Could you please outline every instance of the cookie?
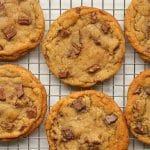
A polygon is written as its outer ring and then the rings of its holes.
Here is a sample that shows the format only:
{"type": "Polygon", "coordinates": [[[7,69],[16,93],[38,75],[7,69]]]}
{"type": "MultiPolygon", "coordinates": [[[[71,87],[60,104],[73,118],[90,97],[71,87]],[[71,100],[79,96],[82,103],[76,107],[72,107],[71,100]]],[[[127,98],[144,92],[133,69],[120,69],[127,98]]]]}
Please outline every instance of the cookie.
{"type": "Polygon", "coordinates": [[[56,77],[60,78],[64,82],[70,85],[74,86],[85,87],[89,87],[105,80],[113,76],[120,69],[124,55],[125,49],[125,44],[123,35],[119,25],[114,17],[104,11],[100,10],[96,8],[88,7],[78,7],[69,10],[63,13],[51,26],[42,46],[43,52],[44,55],[49,68],[56,77]]]}
{"type": "Polygon", "coordinates": [[[150,62],[150,1],[148,0],[132,0],[132,1],[128,8],[126,12],[125,19],[125,32],[127,36],[129,41],[133,47],[139,54],[142,59],[150,62]]]}
{"type": "Polygon", "coordinates": [[[44,31],[44,19],[42,11],[40,6],[37,0],[0,0],[0,60],[14,60],[18,58],[19,58],[27,53],[38,45],[43,35],[44,31]]]}
{"type": "Polygon", "coordinates": [[[125,111],[125,114],[129,128],[133,135],[140,141],[147,144],[150,144],[150,69],[147,70],[139,74],[132,82],[129,88],[128,93],[128,100],[125,111]]]}
{"type": "Polygon", "coordinates": [[[46,92],[44,88],[38,79],[33,76],[32,73],[25,69],[21,67],[15,65],[11,65],[7,64],[9,65],[1,65],[0,68],[0,140],[3,141],[9,141],[18,138],[24,137],[28,135],[36,129],[41,123],[45,114],[47,106],[46,103],[46,92]]]}
{"type": "Polygon", "coordinates": [[[126,123],[122,113],[120,109],[113,99],[104,94],[100,92],[90,90],[86,91],[77,92],[73,93],[57,102],[52,108],[47,118],[46,123],[46,131],[49,144],[51,150],[82,150],[127,150],[128,144],[128,131],[126,123]]]}

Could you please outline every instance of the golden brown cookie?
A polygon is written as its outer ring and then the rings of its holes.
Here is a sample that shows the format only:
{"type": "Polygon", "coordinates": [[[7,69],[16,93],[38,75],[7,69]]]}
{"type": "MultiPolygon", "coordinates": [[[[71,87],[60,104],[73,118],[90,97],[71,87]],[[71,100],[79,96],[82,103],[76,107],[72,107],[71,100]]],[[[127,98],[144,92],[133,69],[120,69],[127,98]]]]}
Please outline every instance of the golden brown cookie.
{"type": "Polygon", "coordinates": [[[53,106],[47,118],[46,123],[46,131],[50,148],[52,150],[67,150],[65,149],[72,150],[127,150],[128,144],[128,131],[125,120],[121,111],[117,104],[116,104],[112,98],[100,92],[90,90],[88,91],[84,91],[72,93],[72,94],[62,99],[53,106]]]}
{"type": "Polygon", "coordinates": [[[43,44],[43,53],[46,59],[49,68],[52,72],[56,76],[66,83],[74,86],[87,87],[91,86],[97,83],[97,82],[101,82],[113,76],[120,69],[124,55],[125,51],[125,44],[123,35],[120,27],[115,18],[106,12],[96,8],[88,7],[78,7],[69,10],[65,12],[52,24],[43,44]]]}
{"type": "Polygon", "coordinates": [[[21,67],[14,65],[1,65],[0,68],[0,140],[5,141],[13,140],[14,139],[27,136],[28,135],[36,129],[41,123],[44,117],[47,108],[46,93],[45,89],[37,78],[34,77],[31,72],[21,67]]]}
{"type": "Polygon", "coordinates": [[[127,105],[125,111],[125,113],[128,125],[133,135],[140,141],[147,144],[150,144],[150,69],[139,74],[132,82],[129,88],[128,93],[128,100],[127,105]]]}
{"type": "Polygon", "coordinates": [[[129,40],[129,41],[136,51],[139,53],[140,57],[146,61],[150,61],[150,0],[132,0],[132,1],[127,10],[125,17],[125,32],[129,40]]]}
{"type": "Polygon", "coordinates": [[[40,6],[37,0],[0,0],[0,60],[14,60],[24,55],[34,48],[38,45],[43,35],[44,31],[44,19],[42,11],[40,6]]]}

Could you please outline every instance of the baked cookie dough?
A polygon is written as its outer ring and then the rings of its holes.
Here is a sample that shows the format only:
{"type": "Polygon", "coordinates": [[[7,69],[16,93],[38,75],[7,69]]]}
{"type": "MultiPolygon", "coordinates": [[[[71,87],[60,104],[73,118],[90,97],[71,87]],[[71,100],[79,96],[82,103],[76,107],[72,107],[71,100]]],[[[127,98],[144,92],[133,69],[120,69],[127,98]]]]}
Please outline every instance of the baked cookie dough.
{"type": "Polygon", "coordinates": [[[44,31],[44,19],[42,11],[39,4],[37,0],[0,0],[0,60],[14,60],[21,57],[21,56],[26,54],[27,53],[38,45],[43,35],[44,31]]]}
{"type": "Polygon", "coordinates": [[[46,130],[48,141],[50,146],[50,150],[127,150],[128,144],[128,131],[125,120],[122,113],[120,109],[113,99],[104,94],[100,92],[94,91],[86,91],[76,92],[62,99],[53,106],[47,118],[46,123],[46,130]]]}
{"type": "Polygon", "coordinates": [[[150,63],[150,0],[132,0],[131,4],[130,4],[128,9],[127,10],[125,17],[125,32],[129,40],[129,41],[136,51],[139,53],[140,57],[146,61],[149,61],[150,63]]]}
{"type": "Polygon", "coordinates": [[[147,144],[150,144],[150,69],[141,73],[134,79],[129,88],[128,93],[128,100],[127,105],[125,110],[125,114],[129,128],[133,135],[140,141],[147,144]]]}
{"type": "Polygon", "coordinates": [[[21,67],[14,65],[1,65],[0,68],[0,140],[3,141],[9,141],[17,138],[24,137],[28,135],[36,129],[41,123],[45,114],[47,106],[46,105],[46,93],[44,88],[38,79],[37,79],[27,70],[21,67]]]}
{"type": "Polygon", "coordinates": [[[50,70],[55,75],[59,78],[64,82],[73,86],[86,87],[92,86],[98,82],[101,82],[111,77],[120,69],[124,55],[125,51],[125,44],[123,35],[120,27],[115,18],[106,12],[96,8],[88,7],[78,7],[69,10],[65,12],[52,24],[43,44],[43,53],[50,70]]]}

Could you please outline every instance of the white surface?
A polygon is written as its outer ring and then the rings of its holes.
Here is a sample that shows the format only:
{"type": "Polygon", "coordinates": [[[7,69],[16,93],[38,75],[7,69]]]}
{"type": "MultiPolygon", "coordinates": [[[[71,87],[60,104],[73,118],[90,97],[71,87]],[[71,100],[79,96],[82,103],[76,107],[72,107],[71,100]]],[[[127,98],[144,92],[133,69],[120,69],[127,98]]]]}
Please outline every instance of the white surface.
{"type": "MultiPolygon", "coordinates": [[[[127,42],[126,51],[125,63],[123,64],[121,69],[115,77],[100,85],[93,87],[93,89],[101,90],[102,91],[113,97],[120,107],[123,109],[126,103],[126,95],[128,86],[136,74],[142,71],[146,68],[149,68],[149,65],[143,62],[133,50],[133,49],[127,42]]],[[[46,33],[50,25],[63,11],[72,7],[83,5],[97,7],[105,10],[115,16],[123,29],[124,12],[124,8],[128,8],[127,7],[131,0],[74,0],[40,0],[41,5],[45,16],[46,29],[46,33]]],[[[72,91],[80,90],[81,89],[72,88],[69,86],[61,84],[59,80],[58,80],[50,73],[41,53],[41,46],[16,62],[13,63],[19,64],[25,67],[33,72],[41,81],[44,85],[47,91],[48,97],[48,108],[56,103],[60,97],[68,94],[72,91]]],[[[48,150],[48,145],[43,124],[33,134],[26,138],[22,139],[15,142],[5,143],[0,143],[0,150],[48,150]]],[[[133,138],[131,136],[130,141],[129,150],[150,150],[150,146],[146,146],[138,142],[133,138]]]]}

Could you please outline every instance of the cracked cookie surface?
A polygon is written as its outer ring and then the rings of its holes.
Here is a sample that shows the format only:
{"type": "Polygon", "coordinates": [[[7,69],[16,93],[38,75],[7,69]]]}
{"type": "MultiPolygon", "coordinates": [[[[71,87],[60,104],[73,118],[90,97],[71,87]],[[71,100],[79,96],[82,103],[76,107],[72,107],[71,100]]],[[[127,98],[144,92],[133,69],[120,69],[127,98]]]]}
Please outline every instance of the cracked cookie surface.
{"type": "Polygon", "coordinates": [[[13,140],[14,139],[27,136],[28,135],[36,129],[41,123],[43,119],[44,115],[46,111],[46,93],[44,88],[41,84],[39,80],[34,77],[29,71],[21,67],[14,65],[1,65],[0,68],[0,140],[5,141],[13,140]]]}
{"type": "Polygon", "coordinates": [[[125,111],[127,122],[132,133],[135,137],[142,142],[147,143],[145,144],[150,144],[150,70],[146,70],[138,75],[133,81],[130,86],[128,92],[128,100],[127,105],[125,111]]]}
{"type": "Polygon", "coordinates": [[[150,61],[150,1],[148,0],[132,0],[131,4],[130,4],[128,9],[127,10],[125,17],[125,32],[131,44],[139,54],[145,61],[150,61]]]}
{"type": "Polygon", "coordinates": [[[120,69],[122,62],[124,56],[125,48],[124,38],[120,27],[114,17],[107,13],[103,11],[96,8],[86,7],[78,7],[69,10],[65,12],[52,24],[44,42],[42,47],[44,56],[49,67],[52,72],[65,83],[75,86],[86,87],[92,86],[98,82],[101,82],[111,77],[120,69]]]}
{"type": "Polygon", "coordinates": [[[52,108],[47,118],[46,123],[46,131],[51,150],[117,150],[115,149],[122,150],[127,150],[128,144],[128,131],[125,120],[120,109],[117,104],[113,100],[113,99],[100,92],[94,91],[86,91],[76,92],[62,99],[55,104],[52,108]]]}
{"type": "Polygon", "coordinates": [[[0,0],[0,60],[14,60],[29,52],[32,49],[36,47],[39,43],[43,35],[44,31],[44,19],[42,11],[39,4],[37,0],[0,0]]]}

